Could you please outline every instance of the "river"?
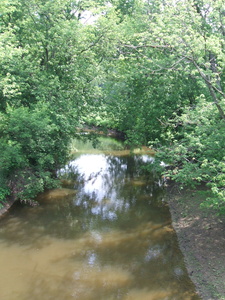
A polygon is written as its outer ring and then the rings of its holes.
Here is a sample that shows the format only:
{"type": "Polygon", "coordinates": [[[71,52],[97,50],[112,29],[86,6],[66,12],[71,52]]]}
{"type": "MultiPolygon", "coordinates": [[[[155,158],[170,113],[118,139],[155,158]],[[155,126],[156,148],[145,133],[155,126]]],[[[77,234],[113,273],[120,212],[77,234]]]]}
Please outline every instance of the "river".
{"type": "Polygon", "coordinates": [[[120,148],[108,151],[94,150],[80,148],[73,160],[59,172],[64,182],[63,188],[49,191],[38,197],[39,206],[31,207],[16,203],[0,221],[0,299],[5,300],[75,300],[192,300],[200,299],[195,292],[195,288],[188,275],[175,233],[172,227],[170,212],[164,200],[164,191],[151,175],[146,175],[141,166],[151,163],[153,158],[146,154],[131,155],[120,148]]]}

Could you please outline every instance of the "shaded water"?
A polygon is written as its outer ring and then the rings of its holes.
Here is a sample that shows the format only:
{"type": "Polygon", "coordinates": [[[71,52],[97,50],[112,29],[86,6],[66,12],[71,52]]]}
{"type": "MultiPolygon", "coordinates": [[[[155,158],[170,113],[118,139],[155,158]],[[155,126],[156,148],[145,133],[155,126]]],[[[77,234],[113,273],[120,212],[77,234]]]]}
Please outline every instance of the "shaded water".
{"type": "Polygon", "coordinates": [[[147,163],[151,163],[152,158],[146,155],[133,156],[124,154],[119,156],[98,153],[78,154],[76,159],[67,166],[61,172],[64,177],[65,188],[49,191],[39,198],[40,206],[31,208],[16,204],[11,210],[0,222],[0,264],[1,268],[0,281],[0,299],[9,300],[46,300],[68,300],[72,299],[87,300],[141,300],[200,299],[195,293],[194,287],[187,274],[181,253],[178,247],[176,236],[171,226],[171,221],[168,209],[163,200],[163,193],[150,175],[146,177],[140,166],[147,163]]]}

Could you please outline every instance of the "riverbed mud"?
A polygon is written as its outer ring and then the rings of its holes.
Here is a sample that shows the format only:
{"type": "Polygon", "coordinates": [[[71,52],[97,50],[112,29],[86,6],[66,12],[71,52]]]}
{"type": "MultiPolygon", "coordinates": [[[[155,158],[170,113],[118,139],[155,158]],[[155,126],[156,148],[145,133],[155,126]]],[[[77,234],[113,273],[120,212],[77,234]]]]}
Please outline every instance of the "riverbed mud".
{"type": "Polygon", "coordinates": [[[168,192],[168,203],[171,213],[173,226],[177,234],[179,245],[184,256],[189,275],[196,286],[197,292],[203,300],[220,300],[225,299],[225,237],[224,233],[225,223],[225,217],[218,216],[216,213],[210,210],[205,210],[200,207],[200,205],[204,200],[204,196],[198,194],[194,191],[190,190],[186,190],[181,192],[176,188],[168,192]]]}

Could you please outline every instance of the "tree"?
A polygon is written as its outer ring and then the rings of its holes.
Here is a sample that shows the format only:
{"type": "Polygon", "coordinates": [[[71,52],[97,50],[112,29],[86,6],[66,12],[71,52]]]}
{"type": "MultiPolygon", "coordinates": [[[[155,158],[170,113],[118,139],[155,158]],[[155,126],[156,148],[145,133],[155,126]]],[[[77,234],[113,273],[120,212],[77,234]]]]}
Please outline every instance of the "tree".
{"type": "Polygon", "coordinates": [[[5,0],[1,2],[0,61],[0,95],[2,158],[2,174],[0,178],[6,188],[1,194],[7,194],[10,179],[21,173],[26,180],[34,176],[42,180],[39,190],[43,189],[54,176],[55,170],[65,163],[67,155],[67,145],[76,132],[75,127],[82,122],[87,122],[114,128],[123,132],[129,144],[135,146],[159,141],[160,146],[166,144],[167,150],[162,147],[158,154],[166,156],[171,169],[167,175],[180,182],[193,183],[204,181],[211,186],[214,197],[222,205],[224,197],[224,160],[222,152],[218,155],[218,148],[224,146],[222,140],[225,116],[224,89],[224,16],[223,1],[201,0],[165,1],[108,1],[100,0],[94,3],[90,1],[48,0],[5,0]],[[90,19],[84,17],[88,12],[90,19]]]}
{"type": "Polygon", "coordinates": [[[120,33],[118,41],[117,51],[112,58],[112,63],[107,64],[107,73],[104,84],[102,89],[105,94],[102,103],[108,115],[111,115],[113,120],[115,120],[114,126],[119,130],[124,132],[128,143],[135,145],[140,145],[145,144],[150,140],[157,138],[164,129],[162,125],[169,119],[173,117],[173,112],[176,111],[180,113],[185,105],[193,105],[196,103],[195,99],[204,89],[190,72],[181,72],[182,64],[182,59],[179,66],[176,62],[177,58],[170,48],[162,43],[156,42],[151,28],[156,28],[157,17],[161,12],[157,4],[153,6],[144,2],[136,2],[135,11],[125,16],[119,26],[120,33]]]}
{"type": "Polygon", "coordinates": [[[211,96],[211,100],[217,108],[221,118],[224,119],[224,89],[223,85],[224,47],[224,10],[222,1],[180,1],[174,4],[174,1],[167,1],[166,4],[161,3],[158,7],[157,11],[146,9],[145,22],[146,26],[136,39],[136,44],[124,45],[128,50],[134,52],[138,55],[146,57],[146,62],[152,60],[152,63],[146,64],[151,72],[159,73],[166,69],[181,71],[186,76],[190,74],[207,87],[211,96]],[[165,59],[159,61],[150,58],[149,49],[154,49],[159,52],[164,54],[165,59]]]}
{"type": "MultiPolygon", "coordinates": [[[[160,137],[168,144],[157,154],[159,160],[163,160],[169,165],[169,169],[164,171],[164,174],[184,185],[186,184],[194,186],[203,182],[210,188],[211,192],[205,203],[206,206],[217,209],[224,214],[225,206],[224,180],[225,176],[224,157],[224,122],[225,97],[224,90],[224,25],[225,15],[222,1],[180,1],[176,3],[168,2],[160,6],[161,14],[157,11],[153,17],[154,21],[151,25],[139,44],[134,47],[135,51],[143,51],[147,57],[146,49],[153,48],[170,56],[168,60],[159,62],[156,70],[174,69],[181,73],[183,77],[192,77],[201,89],[201,93],[195,96],[195,103],[190,103],[179,112],[174,114],[174,118],[165,123],[165,134],[160,137]]],[[[154,60],[151,69],[156,65],[154,60]]]]}
{"type": "Polygon", "coordinates": [[[141,3],[133,16],[126,17],[121,25],[124,34],[118,49],[118,55],[116,63],[111,68],[113,76],[109,78],[108,87],[112,92],[107,94],[109,104],[118,119],[117,126],[126,133],[128,139],[134,144],[140,144],[150,140],[157,144],[158,152],[158,158],[168,163],[171,169],[165,171],[165,175],[183,184],[196,185],[200,182],[204,182],[211,188],[211,194],[205,204],[224,212],[224,177],[224,162],[223,143],[225,99],[224,90],[224,21],[225,15],[222,1],[185,1],[170,1],[165,2],[158,1],[141,3]],[[160,147],[164,143],[166,147],[160,147]]]}
{"type": "Polygon", "coordinates": [[[99,93],[99,79],[102,73],[100,63],[104,59],[106,39],[111,37],[110,28],[111,23],[99,20],[99,25],[94,26],[84,25],[80,21],[80,13],[90,5],[90,1],[77,3],[67,0],[59,1],[25,0],[21,1],[13,0],[6,0],[1,3],[2,12],[0,42],[1,75],[0,79],[1,115],[0,125],[2,129],[0,138],[2,154],[1,163],[1,184],[4,188],[2,195],[7,195],[10,191],[20,199],[27,200],[34,198],[39,192],[53,184],[57,169],[64,165],[68,157],[68,146],[71,139],[76,133],[76,128],[89,103],[95,100],[99,93]]]}

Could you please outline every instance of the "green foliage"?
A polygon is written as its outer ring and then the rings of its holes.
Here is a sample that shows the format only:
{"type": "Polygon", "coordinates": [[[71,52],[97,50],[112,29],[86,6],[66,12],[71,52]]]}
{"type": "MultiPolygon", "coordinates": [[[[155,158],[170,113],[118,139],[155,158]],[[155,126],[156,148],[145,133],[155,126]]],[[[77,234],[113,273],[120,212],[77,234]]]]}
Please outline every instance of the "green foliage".
{"type": "Polygon", "coordinates": [[[5,187],[0,187],[0,209],[4,206],[7,196],[9,196],[10,193],[9,188],[5,187]]]}
{"type": "Polygon", "coordinates": [[[32,110],[22,106],[16,109],[10,108],[7,110],[6,119],[3,125],[3,136],[8,139],[8,145],[11,144],[21,152],[26,158],[26,163],[31,163],[33,167],[37,165],[52,171],[54,168],[54,155],[60,156],[60,148],[64,149],[62,140],[59,147],[59,139],[63,128],[61,123],[61,129],[55,121],[51,119],[50,109],[49,105],[45,105],[42,107],[36,107],[32,110]]]}
{"type": "MultiPolygon", "coordinates": [[[[222,1],[199,1],[194,3],[182,1],[175,2],[171,0],[166,2],[157,1],[151,2],[141,2],[135,14],[127,14],[120,26],[123,33],[121,42],[118,46],[117,56],[109,68],[110,72],[104,85],[105,96],[104,101],[106,111],[110,110],[118,121],[117,128],[125,133],[129,144],[140,145],[152,140],[158,150],[156,161],[163,161],[169,165],[164,171],[164,175],[184,185],[196,186],[204,182],[211,189],[211,195],[204,204],[222,211],[224,208],[224,129],[225,114],[224,69],[225,58],[224,51],[224,9],[222,1]]],[[[162,170],[162,166],[158,164],[158,168],[162,170]]]]}
{"type": "Polygon", "coordinates": [[[224,155],[225,141],[223,137],[225,130],[225,122],[219,118],[216,107],[210,103],[206,102],[203,96],[199,101],[198,105],[191,109],[187,108],[186,112],[180,116],[177,116],[165,133],[164,138],[167,141],[166,146],[161,146],[156,155],[156,164],[163,160],[167,165],[163,172],[164,176],[173,180],[184,186],[188,186],[195,187],[203,183],[210,188],[210,194],[203,205],[210,208],[217,209],[220,213],[225,212],[225,159],[224,155]],[[177,127],[179,123],[179,130],[177,127]]]}
{"type": "Polygon", "coordinates": [[[0,167],[6,188],[2,193],[3,197],[8,195],[6,191],[10,190],[11,195],[25,201],[34,198],[39,192],[54,185],[57,169],[64,165],[68,157],[68,147],[71,139],[76,133],[76,126],[88,109],[88,103],[93,103],[101,93],[99,86],[102,70],[99,62],[110,52],[110,47],[104,47],[108,42],[113,40],[115,36],[110,29],[115,22],[112,18],[99,18],[99,26],[83,25],[80,18],[81,13],[93,5],[92,1],[72,2],[68,0],[59,1],[19,0],[3,0],[0,5],[1,10],[0,29],[0,132],[0,148],[1,154],[0,167]]]}
{"type": "Polygon", "coordinates": [[[8,186],[7,185],[6,178],[5,178],[3,173],[1,169],[0,174],[0,210],[3,207],[6,202],[6,198],[10,195],[10,190],[8,186]]]}
{"type": "Polygon", "coordinates": [[[23,199],[28,197],[33,198],[46,187],[52,186],[53,182],[51,178],[55,171],[67,161],[68,148],[68,144],[70,140],[71,133],[68,129],[70,124],[61,116],[57,116],[51,112],[49,105],[42,105],[38,104],[33,111],[26,107],[21,107],[13,109],[9,107],[6,114],[1,115],[0,123],[1,133],[0,144],[1,156],[0,167],[5,178],[16,183],[17,197],[23,199]]]}
{"type": "Polygon", "coordinates": [[[33,200],[38,194],[42,192],[46,189],[49,189],[58,186],[58,182],[54,179],[52,177],[50,172],[40,170],[38,171],[30,169],[21,169],[23,170],[19,170],[10,178],[13,183],[13,187],[11,184],[11,188],[12,188],[16,191],[16,195],[14,195],[14,198],[24,202],[27,203],[34,204],[33,200]]]}
{"type": "Polygon", "coordinates": [[[76,134],[76,126],[88,124],[106,128],[114,128],[125,133],[126,143],[134,147],[153,141],[159,150],[155,160],[164,160],[169,166],[163,173],[179,183],[195,186],[203,182],[211,189],[211,197],[206,201],[206,205],[223,210],[224,204],[224,140],[225,100],[224,85],[225,76],[224,67],[225,62],[224,43],[224,9],[223,1],[167,1],[117,0],[105,1],[33,0],[3,0],[0,4],[0,144],[1,157],[0,164],[2,180],[1,199],[8,195],[8,189],[26,202],[46,187],[52,186],[56,170],[66,162],[70,141],[76,134]],[[84,13],[90,14],[91,18],[85,20],[84,13]]]}

